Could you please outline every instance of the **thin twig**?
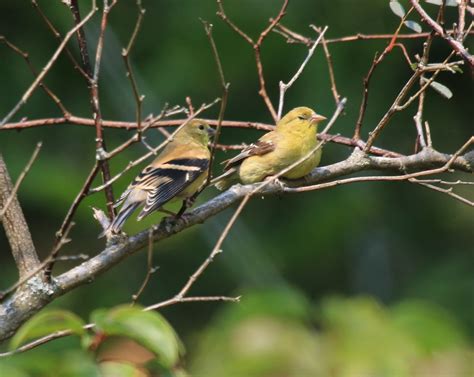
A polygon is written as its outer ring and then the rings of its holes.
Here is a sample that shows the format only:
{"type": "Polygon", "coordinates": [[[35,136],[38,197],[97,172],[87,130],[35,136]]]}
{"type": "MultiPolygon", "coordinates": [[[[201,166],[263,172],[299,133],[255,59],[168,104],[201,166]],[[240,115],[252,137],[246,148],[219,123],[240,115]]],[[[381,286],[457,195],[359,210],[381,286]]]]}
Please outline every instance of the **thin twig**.
{"type": "Polygon", "coordinates": [[[389,42],[381,54],[376,53],[370,68],[367,74],[364,78],[363,83],[363,92],[362,99],[359,111],[359,115],[356,123],[353,138],[357,140],[361,139],[361,130],[367,107],[369,94],[369,89],[370,81],[374,72],[377,67],[393,49],[396,44],[398,37],[400,31],[403,26],[406,19],[412,10],[411,8],[402,18],[396,30],[392,36],[389,42]]]}
{"type": "Polygon", "coordinates": [[[241,297],[241,296],[234,297],[220,296],[192,296],[190,297],[184,297],[180,298],[176,297],[170,299],[150,306],[149,306],[143,310],[147,311],[154,310],[158,309],[179,303],[200,302],[214,302],[218,301],[231,302],[239,302],[241,297]]]}
{"type": "Polygon", "coordinates": [[[263,65],[261,59],[261,55],[260,51],[262,43],[267,36],[276,26],[281,20],[284,17],[289,0],[284,0],[283,4],[277,16],[273,19],[271,19],[269,24],[260,34],[256,42],[232,22],[227,16],[224,10],[222,0],[217,0],[218,10],[217,15],[233,29],[238,34],[252,46],[254,50],[256,64],[260,88],[259,90],[259,94],[263,99],[275,123],[278,119],[278,115],[268,95],[263,71],[263,65]]]}
{"type": "Polygon", "coordinates": [[[127,47],[122,50],[122,55],[126,68],[127,73],[126,74],[130,81],[136,105],[136,116],[138,140],[142,139],[141,138],[141,130],[142,104],[145,96],[139,94],[138,86],[134,76],[130,61],[130,52],[134,45],[142,23],[145,12],[145,9],[142,7],[141,0],[137,0],[138,15],[136,23],[132,34],[128,43],[127,47]]]}
{"type": "MultiPolygon", "coordinates": [[[[36,0],[31,0],[32,4],[41,17],[45,23],[49,31],[51,31],[55,38],[61,41],[61,35],[57,29],[56,29],[51,21],[47,16],[42,10],[38,4],[36,0]]],[[[74,67],[81,75],[84,78],[88,81],[89,77],[77,61],[67,45],[63,48],[74,67]]]]}
{"type": "MultiPolygon", "coordinates": [[[[74,222],[71,222],[58,243],[55,248],[45,260],[34,269],[32,270],[25,276],[20,278],[17,282],[7,289],[1,292],[0,293],[0,301],[8,295],[16,290],[28,281],[39,273],[44,270],[44,275],[47,277],[51,275],[51,270],[49,270],[49,266],[53,266],[51,262],[55,262],[60,260],[71,259],[71,257],[58,257],[57,255],[60,248],[65,244],[70,242],[70,239],[67,238],[71,228],[75,225],[74,222]]],[[[81,259],[83,260],[88,259],[88,256],[81,254],[73,259],[81,259]]]]}
{"type": "MultiPolygon", "coordinates": [[[[394,34],[367,34],[357,33],[359,34],[335,38],[326,39],[326,44],[341,43],[370,40],[384,40],[393,38],[394,34]]],[[[285,37],[288,43],[297,43],[304,44],[308,46],[312,45],[314,43],[314,39],[306,37],[287,28],[280,23],[273,31],[285,37]]],[[[403,40],[413,40],[425,38],[429,36],[430,32],[423,32],[421,33],[412,33],[398,34],[396,39],[403,40]]],[[[451,34],[457,31],[456,30],[448,30],[447,33],[451,34]]],[[[474,31],[469,31],[468,34],[474,33],[474,31]]]]}
{"type": "Polygon", "coordinates": [[[150,228],[149,233],[147,252],[147,271],[144,279],[140,287],[136,293],[132,295],[132,306],[136,303],[139,298],[148,284],[151,277],[159,268],[153,266],[153,228],[150,228]]]}
{"type": "MultiPolygon", "coordinates": [[[[226,82],[222,65],[212,32],[213,25],[206,22],[207,21],[202,21],[205,29],[206,34],[210,42],[214,58],[217,66],[220,82],[222,89],[222,97],[221,104],[217,121],[217,125],[215,135],[210,149],[209,172],[212,172],[212,169],[216,147],[219,141],[223,121],[228,98],[230,84],[226,82]]],[[[211,179],[211,173],[209,173],[207,178],[206,185],[208,185],[211,179]]]]}
{"type": "MultiPolygon", "coordinates": [[[[69,208],[65,217],[59,229],[55,234],[55,238],[52,249],[49,255],[56,254],[60,247],[62,243],[62,239],[67,235],[68,231],[72,225],[72,221],[75,214],[79,206],[82,201],[86,196],[92,183],[99,171],[99,167],[96,161],[82,187],[69,208]]],[[[45,269],[45,275],[47,280],[50,281],[53,267],[54,267],[55,259],[51,259],[47,265],[45,269]]]]}
{"type": "MultiPolygon", "coordinates": [[[[417,68],[413,74],[401,90],[392,104],[372,132],[370,132],[364,151],[367,152],[374,142],[382,130],[388,123],[394,114],[407,108],[414,100],[418,98],[421,93],[423,93],[434,80],[441,70],[435,71],[429,80],[413,95],[403,104],[401,104],[414,84],[419,78],[423,71],[422,69],[417,68]]],[[[444,61],[445,65],[454,54],[453,50],[444,61]]]]}
{"type": "MultiPolygon", "coordinates": [[[[67,329],[65,330],[57,331],[48,335],[35,340],[20,347],[12,351],[5,352],[0,354],[0,358],[3,357],[7,357],[11,356],[28,351],[42,345],[54,340],[75,334],[74,330],[67,329]]],[[[96,324],[88,324],[82,327],[86,330],[92,329],[96,324]]]]}
{"type": "Polygon", "coordinates": [[[314,53],[315,49],[323,37],[324,39],[324,35],[328,28],[326,25],[325,27],[309,50],[306,57],[296,72],[290,80],[286,84],[282,81],[279,82],[280,92],[278,110],[278,120],[282,119],[281,118],[284,102],[285,94],[288,88],[290,88],[299,77],[303,71],[306,65],[309,61],[314,53]]]}
{"type": "MultiPolygon", "coordinates": [[[[37,71],[31,61],[28,54],[12,43],[4,36],[0,35],[0,42],[3,42],[7,46],[14,52],[23,58],[28,66],[34,77],[38,76],[37,75],[37,71]]],[[[40,82],[39,85],[52,100],[63,114],[63,116],[67,118],[71,114],[65,107],[61,101],[44,82],[40,82]]]]}
{"type": "Polygon", "coordinates": [[[38,142],[36,146],[30,159],[20,174],[13,188],[9,197],[4,203],[3,208],[0,209],[0,220],[2,219],[13,199],[16,195],[21,184],[28,173],[31,167],[35,161],[40,151],[42,146],[42,142],[38,142]]]}
{"type": "MultiPolygon", "coordinates": [[[[329,74],[331,86],[331,91],[333,95],[336,105],[336,107],[340,100],[340,96],[337,89],[334,70],[332,58],[328,48],[326,38],[323,36],[321,41],[326,59],[328,67],[329,74]]],[[[322,29],[314,25],[310,25],[310,27],[321,35],[322,33],[322,29]]]]}
{"type": "Polygon", "coordinates": [[[410,2],[414,8],[419,14],[421,16],[421,20],[425,22],[429,26],[442,38],[448,42],[453,49],[455,51],[472,67],[474,67],[474,56],[471,55],[464,46],[462,42],[452,37],[452,36],[445,32],[442,26],[429,16],[427,12],[423,9],[419,3],[419,0],[410,0],[410,2]]]}
{"type": "MultiPolygon", "coordinates": [[[[28,120],[16,123],[6,124],[0,131],[15,130],[54,125],[71,124],[81,126],[94,126],[93,119],[72,116],[69,120],[62,118],[47,118],[28,121],[28,120]]],[[[257,122],[244,121],[222,120],[222,127],[242,128],[245,129],[249,128],[257,130],[270,131],[274,130],[274,125],[257,122]]],[[[333,135],[328,135],[318,134],[319,139],[331,138],[330,142],[351,147],[357,146],[363,150],[366,144],[363,140],[358,140],[341,136],[333,137],[333,135]]],[[[143,122],[142,134],[146,128],[153,128],[172,127],[181,125],[187,119],[178,119],[155,121],[152,119],[143,122]]],[[[136,128],[136,122],[129,122],[105,120],[102,127],[131,130],[136,128]]],[[[371,154],[383,156],[400,157],[402,154],[390,150],[372,146],[369,151],[371,154]]],[[[216,126],[218,122],[216,119],[203,118],[204,121],[213,126],[216,126]]],[[[107,154],[109,158],[120,152],[117,148],[107,154]]],[[[137,140],[135,134],[128,142],[132,143],[137,140]]]]}
{"type": "Polygon", "coordinates": [[[44,79],[44,78],[56,61],[66,45],[69,40],[74,34],[79,29],[87,22],[88,22],[96,11],[96,7],[95,0],[93,0],[92,9],[81,22],[77,24],[68,32],[63,40],[47,63],[36,78],[23,95],[20,100],[6,116],[1,120],[0,127],[7,123],[19,110],[28,100],[34,91],[44,79]]]}

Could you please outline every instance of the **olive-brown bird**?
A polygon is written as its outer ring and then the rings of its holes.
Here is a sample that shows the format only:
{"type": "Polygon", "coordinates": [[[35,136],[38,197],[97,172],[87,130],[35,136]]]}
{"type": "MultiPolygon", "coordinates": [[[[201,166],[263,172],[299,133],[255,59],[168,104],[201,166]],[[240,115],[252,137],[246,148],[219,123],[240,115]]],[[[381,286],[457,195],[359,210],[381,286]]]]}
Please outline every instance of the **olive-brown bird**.
{"type": "Polygon", "coordinates": [[[265,134],[256,142],[246,147],[239,154],[225,162],[225,173],[213,180],[218,189],[225,190],[235,183],[249,184],[263,181],[267,177],[277,174],[306,156],[313,150],[316,150],[309,157],[282,175],[282,177],[289,179],[297,179],[306,175],[319,164],[322,152],[320,148],[316,149],[317,145],[317,133],[318,123],[327,118],[306,107],[297,107],[286,114],[277,124],[274,130],[265,134]]]}
{"type": "Polygon", "coordinates": [[[123,203],[119,212],[104,234],[110,232],[114,234],[119,233],[125,221],[138,207],[144,206],[136,219],[140,220],[154,211],[160,209],[164,204],[177,199],[184,200],[181,214],[186,207],[187,200],[193,196],[204,184],[208,176],[209,169],[210,151],[208,146],[210,138],[214,131],[209,125],[201,120],[191,120],[178,131],[155,160],[146,167],[141,172],[122,194],[114,205],[116,207],[123,203]]]}

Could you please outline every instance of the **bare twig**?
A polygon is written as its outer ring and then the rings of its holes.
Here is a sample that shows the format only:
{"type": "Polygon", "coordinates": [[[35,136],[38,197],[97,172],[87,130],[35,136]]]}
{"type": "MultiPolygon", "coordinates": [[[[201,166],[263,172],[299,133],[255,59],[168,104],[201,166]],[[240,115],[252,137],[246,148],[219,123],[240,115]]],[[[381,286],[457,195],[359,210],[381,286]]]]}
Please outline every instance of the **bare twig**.
{"type": "MultiPolygon", "coordinates": [[[[38,76],[37,75],[37,71],[29,58],[29,54],[25,52],[16,46],[7,39],[4,36],[0,35],[0,41],[6,44],[10,49],[23,58],[28,66],[34,77],[38,76]]],[[[70,114],[61,101],[44,82],[40,82],[39,85],[52,100],[63,114],[63,116],[67,118],[70,114]]]]}
{"type": "MultiPolygon", "coordinates": [[[[55,38],[61,41],[61,35],[57,29],[56,29],[51,21],[47,16],[42,10],[36,0],[32,0],[31,2],[33,6],[39,14],[45,23],[49,31],[51,31],[55,38]]],[[[74,67],[81,75],[83,77],[87,80],[89,80],[89,76],[87,74],[82,68],[75,58],[73,54],[69,48],[65,44],[64,50],[74,67]]]]}
{"type": "Polygon", "coordinates": [[[42,146],[42,142],[38,142],[34,151],[28,162],[19,176],[12,190],[10,195],[0,208],[0,221],[8,209],[10,204],[16,196],[19,188],[24,179],[28,173],[31,167],[35,161],[40,151],[42,146]]]}
{"type": "Polygon", "coordinates": [[[138,15],[136,23],[128,44],[127,47],[122,50],[122,57],[123,57],[127,72],[127,76],[130,81],[136,105],[136,116],[138,140],[142,139],[141,138],[141,130],[142,104],[145,96],[139,94],[138,86],[134,76],[130,61],[130,52],[133,47],[142,24],[143,18],[146,10],[142,7],[141,0],[137,0],[138,15]]]}
{"type": "MultiPolygon", "coordinates": [[[[392,104],[372,132],[370,132],[364,151],[368,151],[382,130],[388,123],[392,117],[396,112],[404,110],[406,108],[425,91],[434,80],[441,70],[436,70],[433,74],[416,93],[406,100],[404,104],[401,104],[414,84],[419,78],[424,71],[421,69],[417,68],[413,74],[401,90],[392,104]]],[[[454,54],[452,51],[444,61],[443,64],[446,64],[454,54]]]]}
{"type": "Polygon", "coordinates": [[[465,20],[465,14],[468,0],[460,0],[458,7],[458,18],[457,33],[456,31],[457,36],[457,38],[456,36],[457,41],[462,42],[464,38],[465,20]]]}
{"type": "Polygon", "coordinates": [[[269,24],[260,34],[256,42],[232,22],[227,16],[224,10],[222,0],[217,0],[218,9],[217,15],[233,29],[238,34],[252,46],[254,50],[256,65],[260,87],[259,94],[263,99],[275,123],[278,119],[278,115],[267,93],[260,50],[264,40],[267,36],[276,26],[281,20],[284,17],[289,0],[284,0],[283,4],[277,16],[273,19],[271,19],[269,24]]]}
{"type": "Polygon", "coordinates": [[[153,266],[153,238],[152,227],[149,231],[148,243],[147,254],[147,271],[144,279],[141,285],[136,294],[132,294],[132,305],[134,305],[137,301],[141,295],[148,284],[151,277],[158,269],[158,267],[153,266]]]}
{"type": "MultiPolygon", "coordinates": [[[[327,44],[352,42],[356,41],[375,40],[385,40],[394,38],[394,34],[367,34],[359,33],[355,35],[326,39],[327,44]]],[[[309,46],[314,43],[314,39],[309,38],[291,30],[279,23],[273,31],[285,37],[288,43],[300,43],[309,46]]],[[[421,33],[413,33],[397,34],[397,40],[413,40],[427,38],[431,32],[423,32],[421,33]]],[[[453,33],[457,30],[447,30],[448,35],[453,33]]],[[[471,35],[474,31],[470,31],[466,33],[471,35]]]]}
{"type": "MultiPolygon", "coordinates": [[[[336,105],[336,107],[340,100],[340,96],[337,89],[334,71],[332,57],[330,53],[328,48],[326,39],[323,35],[321,40],[326,59],[328,66],[329,75],[331,84],[331,89],[336,105]]],[[[314,25],[310,25],[310,27],[321,35],[322,33],[322,29],[314,25]]]]}
{"type": "MultiPolygon", "coordinates": [[[[222,89],[222,97],[221,104],[218,117],[215,135],[210,149],[209,172],[212,172],[212,169],[216,147],[220,138],[221,130],[228,98],[229,88],[230,84],[226,82],[222,65],[212,32],[213,25],[203,21],[204,26],[206,34],[210,42],[215,62],[217,66],[220,82],[222,89]]],[[[209,173],[207,178],[206,187],[209,183],[211,178],[211,173],[209,173]]]]}
{"type": "Polygon", "coordinates": [[[319,36],[309,50],[306,57],[296,72],[290,80],[286,84],[282,81],[279,82],[280,92],[278,110],[278,120],[280,120],[282,113],[284,103],[284,99],[285,95],[287,89],[290,88],[299,77],[303,71],[306,65],[309,61],[314,53],[317,46],[321,40],[324,36],[325,32],[327,31],[328,27],[326,26],[322,31],[319,36]]]}
{"type": "Polygon", "coordinates": [[[60,240],[51,254],[33,270],[23,277],[18,280],[17,282],[7,289],[1,292],[0,293],[0,301],[8,295],[16,290],[32,278],[39,273],[44,270],[44,275],[48,278],[52,272],[48,268],[51,264],[52,261],[67,260],[78,260],[76,259],[84,260],[88,259],[88,255],[81,254],[72,258],[69,256],[62,257],[58,257],[57,254],[59,250],[62,246],[71,240],[67,238],[71,229],[75,224],[71,222],[65,232],[63,236],[60,240]]]}
{"type": "Polygon", "coordinates": [[[361,136],[361,130],[368,102],[369,90],[370,81],[374,72],[377,67],[392,50],[395,45],[400,31],[406,19],[412,10],[411,8],[402,18],[395,32],[387,45],[384,50],[381,54],[376,53],[373,61],[366,76],[364,77],[363,86],[363,94],[358,117],[355,127],[353,138],[359,140],[361,136]]]}
{"type": "Polygon", "coordinates": [[[218,301],[231,302],[239,302],[241,297],[239,296],[235,297],[219,296],[193,296],[191,297],[181,297],[183,298],[175,297],[170,299],[150,306],[144,309],[145,311],[154,310],[179,303],[200,302],[214,302],[218,301]]]}
{"type": "MultiPolygon", "coordinates": [[[[26,120],[22,122],[6,124],[4,128],[0,128],[0,131],[24,129],[37,127],[66,124],[68,123],[80,126],[94,126],[94,121],[91,119],[73,116],[68,120],[61,118],[49,118],[34,120],[30,121],[26,120]]],[[[222,120],[222,127],[248,128],[265,131],[270,131],[274,129],[274,125],[257,122],[244,121],[222,120]]],[[[366,143],[361,140],[358,140],[341,136],[333,137],[329,135],[318,134],[318,139],[323,140],[326,138],[331,138],[330,142],[352,147],[358,146],[360,148],[364,148],[366,143]]],[[[145,128],[152,128],[171,127],[178,126],[184,123],[187,119],[175,119],[158,121],[151,120],[143,122],[143,132],[145,128]]],[[[103,126],[113,128],[130,130],[136,128],[136,122],[112,121],[103,121],[103,126]]],[[[396,157],[402,156],[401,154],[390,150],[372,146],[369,153],[376,155],[396,157]]],[[[211,125],[216,126],[218,122],[216,119],[202,118],[211,125]]],[[[109,158],[113,156],[115,151],[120,152],[117,149],[108,153],[109,158]]],[[[137,141],[135,134],[131,139],[130,143],[137,141]]]]}
{"type": "MultiPolygon", "coordinates": [[[[78,29],[77,34],[83,66],[89,78],[88,83],[90,94],[94,125],[96,129],[96,158],[104,183],[110,179],[110,171],[107,159],[103,157],[107,151],[103,134],[102,122],[102,118],[100,106],[98,85],[99,83],[99,74],[106,28],[109,12],[117,1],[113,1],[110,5],[108,0],[103,0],[103,7],[101,23],[95,58],[94,68],[92,71],[91,63],[89,57],[85,35],[82,27],[78,29]]],[[[106,203],[110,218],[114,218],[115,213],[113,205],[114,199],[112,187],[107,187],[105,191],[106,203]]],[[[76,24],[80,23],[81,19],[78,0],[70,0],[69,5],[76,24]]]]}
{"type": "Polygon", "coordinates": [[[453,192],[453,188],[452,187],[448,188],[442,188],[435,185],[418,180],[414,178],[409,180],[410,182],[415,183],[428,188],[435,191],[440,192],[449,196],[459,201],[464,204],[474,207],[474,201],[471,201],[464,197],[460,195],[453,192]]]}
{"type": "MultiPolygon", "coordinates": [[[[75,334],[75,331],[67,329],[69,330],[65,330],[57,331],[48,335],[35,340],[22,346],[17,349],[8,352],[0,353],[0,357],[7,357],[11,356],[28,351],[42,345],[54,340],[75,334]]],[[[96,324],[90,324],[83,326],[83,329],[88,330],[93,328],[96,324]]]]}
{"type": "Polygon", "coordinates": [[[419,3],[419,0],[409,0],[415,10],[418,12],[424,22],[434,30],[437,34],[448,42],[453,49],[455,51],[472,67],[474,67],[474,57],[466,49],[461,41],[454,38],[450,35],[444,31],[443,27],[428,15],[426,11],[423,9],[419,3]]]}
{"type": "MultiPolygon", "coordinates": [[[[59,229],[55,234],[55,238],[52,249],[50,255],[54,253],[57,254],[57,250],[62,246],[62,242],[63,238],[67,235],[68,231],[72,225],[72,220],[82,200],[86,197],[90,187],[92,183],[99,171],[99,167],[96,161],[90,172],[83,185],[70,207],[59,229]]],[[[51,276],[52,270],[56,259],[51,259],[46,266],[45,271],[46,280],[51,281],[51,276]]]]}
{"type": "Polygon", "coordinates": [[[7,123],[19,110],[28,100],[33,92],[39,85],[43,80],[46,75],[57,60],[62,51],[69,40],[74,34],[78,30],[92,17],[96,10],[95,0],[93,0],[92,9],[80,23],[76,24],[74,28],[69,31],[52,56],[36,78],[30,86],[23,95],[19,102],[15,105],[11,111],[3,118],[0,124],[0,127],[7,123]]]}

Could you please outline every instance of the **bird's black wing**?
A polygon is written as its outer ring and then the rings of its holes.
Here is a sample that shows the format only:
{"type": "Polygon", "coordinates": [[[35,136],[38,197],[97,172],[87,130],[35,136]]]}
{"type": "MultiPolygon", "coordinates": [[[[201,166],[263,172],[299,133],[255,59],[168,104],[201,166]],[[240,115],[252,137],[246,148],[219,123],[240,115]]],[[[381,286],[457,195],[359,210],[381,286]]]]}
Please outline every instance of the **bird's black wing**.
{"type": "Polygon", "coordinates": [[[206,172],[209,166],[209,159],[185,158],[181,158],[168,161],[156,167],[150,166],[144,169],[137,177],[132,185],[138,187],[147,192],[147,198],[144,207],[136,219],[140,220],[155,210],[161,207],[166,203],[188,187],[192,183],[201,175],[206,172]]]}

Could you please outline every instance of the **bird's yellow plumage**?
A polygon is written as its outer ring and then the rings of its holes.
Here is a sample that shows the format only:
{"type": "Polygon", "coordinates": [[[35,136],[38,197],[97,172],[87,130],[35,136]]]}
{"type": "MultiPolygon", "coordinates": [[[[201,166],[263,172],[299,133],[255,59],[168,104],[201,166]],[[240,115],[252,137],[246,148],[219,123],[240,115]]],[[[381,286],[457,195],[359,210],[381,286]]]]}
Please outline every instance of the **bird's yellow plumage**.
{"type": "MultiPolygon", "coordinates": [[[[123,203],[119,212],[108,228],[104,233],[118,233],[126,220],[138,207],[143,206],[137,218],[139,220],[156,210],[160,209],[164,204],[177,199],[186,200],[192,197],[202,186],[208,177],[210,153],[208,146],[210,134],[214,131],[208,124],[200,120],[192,120],[180,129],[154,161],[146,167],[142,171],[127,188],[115,204],[117,206],[123,203]]],[[[185,209],[185,203],[182,208],[185,209]]]]}
{"type": "MultiPolygon", "coordinates": [[[[228,161],[225,168],[227,172],[214,180],[218,189],[223,190],[238,182],[245,184],[249,184],[262,181],[267,177],[277,174],[298,161],[315,149],[317,145],[317,131],[318,123],[326,118],[315,113],[312,109],[305,107],[297,107],[286,114],[277,124],[274,130],[264,135],[255,143],[248,146],[238,155],[228,161]]],[[[300,178],[306,175],[319,164],[321,157],[321,147],[308,158],[281,176],[285,178],[292,179],[300,178]]]]}

